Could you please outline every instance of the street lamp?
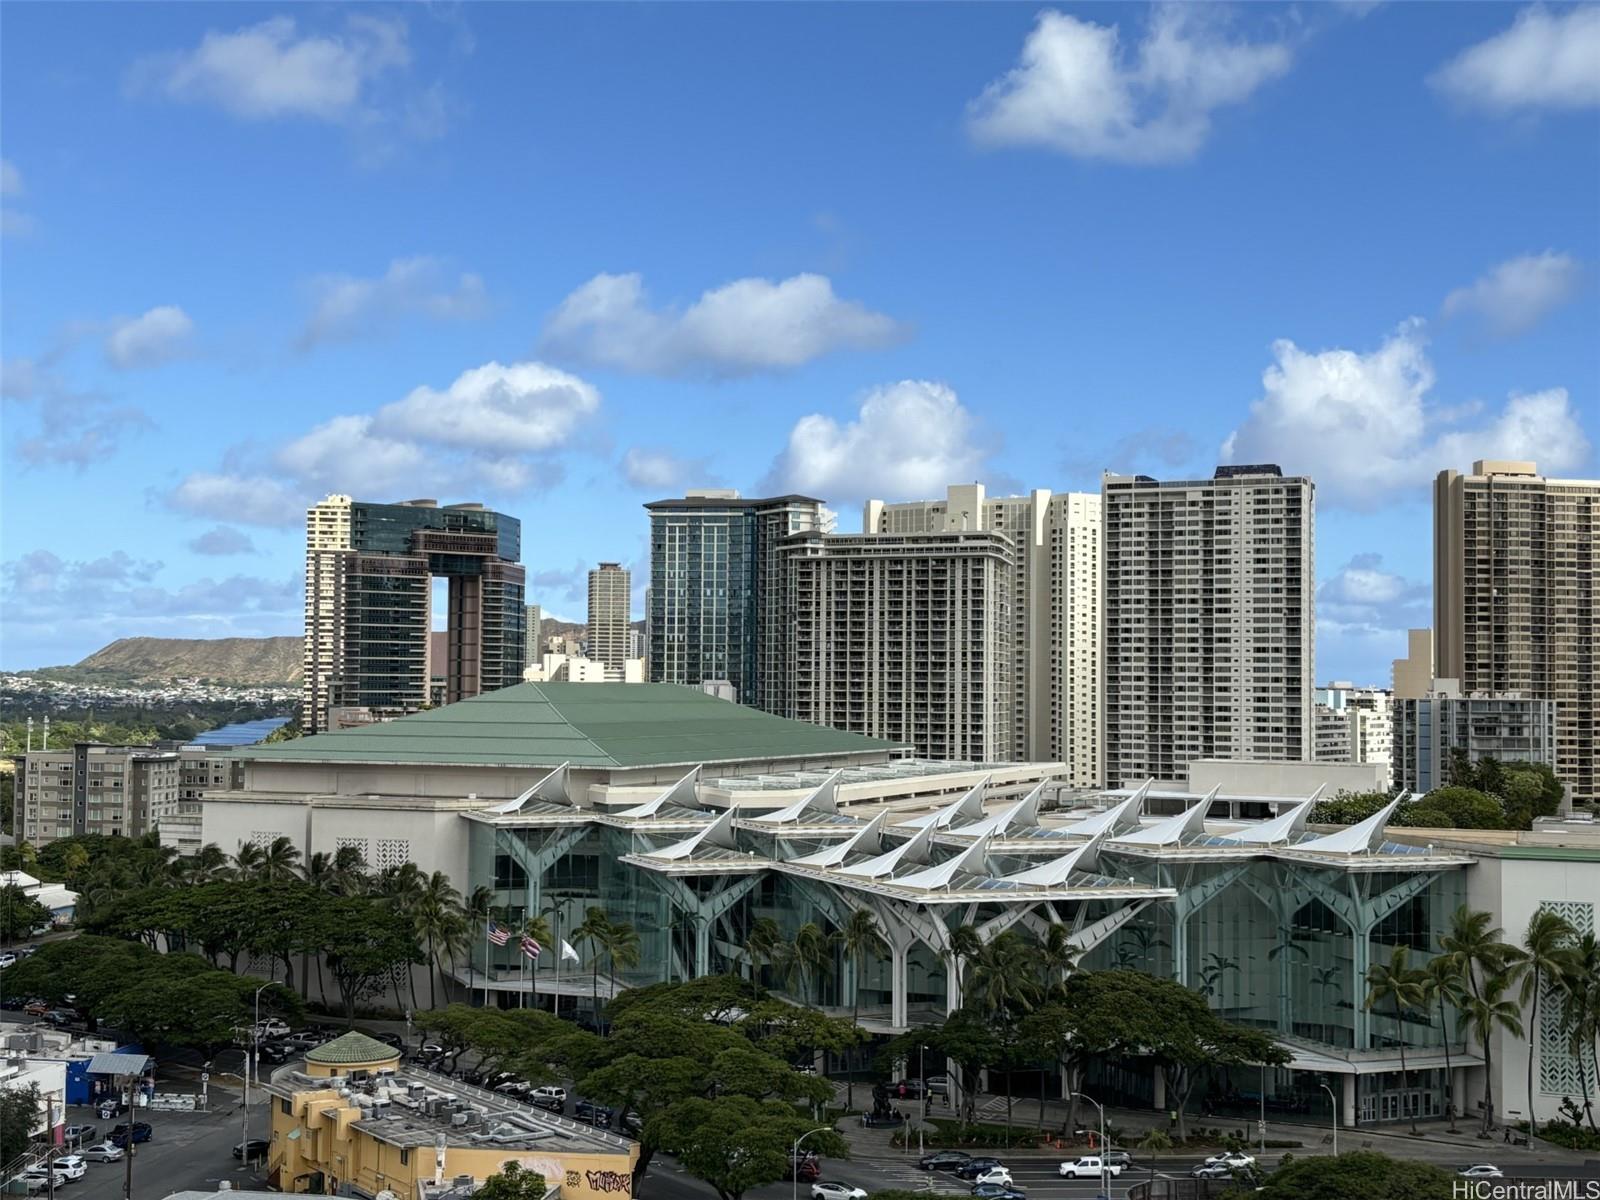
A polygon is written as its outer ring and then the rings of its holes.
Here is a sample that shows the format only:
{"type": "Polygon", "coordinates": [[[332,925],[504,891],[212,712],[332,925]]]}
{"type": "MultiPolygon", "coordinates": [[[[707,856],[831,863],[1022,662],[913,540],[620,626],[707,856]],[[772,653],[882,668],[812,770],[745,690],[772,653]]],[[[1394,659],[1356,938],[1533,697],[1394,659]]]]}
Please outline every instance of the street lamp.
{"type": "Polygon", "coordinates": [[[797,1158],[800,1145],[807,1138],[818,1132],[833,1131],[833,1124],[812,1129],[796,1138],[791,1149],[792,1200],[798,1197],[798,1177],[799,1165],[797,1158]]]}
{"type": "Polygon", "coordinates": [[[1333,1091],[1326,1083],[1321,1083],[1321,1088],[1329,1094],[1333,1117],[1333,1154],[1336,1158],[1338,1154],[1338,1130],[1339,1126],[1338,1111],[1338,1100],[1333,1091]]]}
{"type": "Polygon", "coordinates": [[[242,1110],[242,1136],[241,1155],[246,1154],[245,1145],[249,1140],[248,1131],[250,1092],[250,1076],[253,1068],[259,1081],[260,996],[267,987],[275,986],[275,980],[270,980],[255,989],[253,1002],[254,1010],[254,1020],[249,1041],[249,1057],[245,1065],[244,1078],[244,1092],[242,1110]]]}
{"type": "Polygon", "coordinates": [[[1102,1193],[1106,1190],[1106,1157],[1107,1151],[1106,1130],[1104,1109],[1102,1105],[1091,1097],[1081,1092],[1075,1092],[1074,1095],[1089,1102],[1097,1108],[1100,1119],[1100,1146],[1099,1150],[1100,1176],[1100,1184],[1102,1193]]]}

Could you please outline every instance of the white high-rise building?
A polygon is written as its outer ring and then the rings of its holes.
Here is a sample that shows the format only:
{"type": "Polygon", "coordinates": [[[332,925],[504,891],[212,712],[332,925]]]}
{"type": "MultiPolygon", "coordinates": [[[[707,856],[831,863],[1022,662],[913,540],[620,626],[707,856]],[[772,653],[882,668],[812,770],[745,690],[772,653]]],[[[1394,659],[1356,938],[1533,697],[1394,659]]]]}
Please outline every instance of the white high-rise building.
{"type": "Polygon", "coordinates": [[[889,504],[874,499],[865,505],[862,530],[870,535],[981,531],[1004,534],[1013,547],[1009,584],[1011,612],[1008,628],[1010,669],[1011,745],[1006,756],[1014,760],[1059,761],[1067,765],[1066,777],[1074,786],[1091,787],[1099,783],[1098,724],[1100,651],[1099,588],[1100,496],[1035,489],[1021,496],[988,497],[983,484],[951,485],[945,499],[889,504]]]}
{"type": "Polygon", "coordinates": [[[1393,729],[1392,710],[1394,695],[1389,689],[1359,687],[1348,681],[1335,681],[1315,690],[1316,761],[1356,763],[1381,763],[1386,767],[1385,787],[1389,785],[1388,771],[1392,758],[1393,729]]]}
{"type": "Polygon", "coordinates": [[[630,572],[615,562],[603,562],[588,574],[588,622],[586,639],[589,657],[610,669],[620,671],[624,662],[630,658],[631,610],[631,589],[630,572]]]}
{"type": "Polygon", "coordinates": [[[788,691],[782,714],[832,728],[911,744],[920,758],[1001,761],[1012,756],[1010,585],[1013,566],[1011,540],[995,532],[835,535],[803,532],[784,539],[785,572],[790,597],[788,691]]]}
{"type": "Polygon", "coordinates": [[[1201,759],[1312,761],[1314,752],[1312,689],[1315,663],[1313,482],[1305,477],[1284,477],[1277,466],[1220,466],[1211,479],[1166,481],[1107,473],[1103,478],[1102,606],[1104,699],[1101,722],[1106,782],[1113,787],[1136,785],[1147,779],[1182,781],[1189,763],[1201,759]]]}

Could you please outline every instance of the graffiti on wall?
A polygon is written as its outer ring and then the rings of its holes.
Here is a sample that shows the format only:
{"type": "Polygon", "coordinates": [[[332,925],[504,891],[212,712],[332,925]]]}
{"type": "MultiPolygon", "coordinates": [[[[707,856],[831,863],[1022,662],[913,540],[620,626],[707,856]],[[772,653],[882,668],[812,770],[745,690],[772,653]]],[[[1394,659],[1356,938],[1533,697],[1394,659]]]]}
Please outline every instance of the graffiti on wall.
{"type": "Polygon", "coordinates": [[[631,1188],[631,1177],[629,1173],[610,1170],[586,1170],[587,1184],[592,1190],[605,1193],[617,1192],[627,1194],[631,1188]]]}

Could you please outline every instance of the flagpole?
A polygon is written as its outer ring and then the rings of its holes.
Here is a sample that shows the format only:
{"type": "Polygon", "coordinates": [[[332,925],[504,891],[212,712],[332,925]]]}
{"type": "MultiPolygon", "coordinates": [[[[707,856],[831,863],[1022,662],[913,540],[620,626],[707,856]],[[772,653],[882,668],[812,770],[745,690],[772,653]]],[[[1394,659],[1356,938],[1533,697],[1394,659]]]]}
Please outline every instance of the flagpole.
{"type": "Polygon", "coordinates": [[[484,996],[483,1005],[486,1009],[489,1005],[489,970],[490,944],[489,929],[493,921],[486,913],[486,918],[484,930],[484,951],[485,951],[483,968],[484,980],[483,988],[484,996]]]}

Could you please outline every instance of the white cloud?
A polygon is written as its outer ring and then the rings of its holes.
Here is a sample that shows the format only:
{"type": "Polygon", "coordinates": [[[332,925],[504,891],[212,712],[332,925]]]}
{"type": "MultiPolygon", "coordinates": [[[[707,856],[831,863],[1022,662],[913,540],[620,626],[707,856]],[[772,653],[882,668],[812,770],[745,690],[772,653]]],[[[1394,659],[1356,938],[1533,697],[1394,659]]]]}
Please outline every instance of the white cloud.
{"type": "Polygon", "coordinates": [[[774,463],[766,484],[774,490],[792,490],[835,502],[868,498],[903,499],[940,494],[949,483],[979,477],[989,456],[972,415],[962,406],[955,391],[942,383],[908,380],[871,390],[865,397],[856,418],[843,424],[823,414],[806,415],[792,429],[786,447],[774,463]]]}
{"type": "Polygon", "coordinates": [[[19,196],[25,193],[21,174],[14,164],[8,159],[0,158],[0,196],[19,196]]]}
{"type": "Polygon", "coordinates": [[[883,348],[905,338],[909,330],[893,319],[835,295],[828,277],[805,273],[778,282],[746,277],[706,292],[684,311],[650,308],[640,274],[621,275],[600,274],[567,296],[546,324],[541,340],[541,350],[555,357],[642,374],[734,376],[794,368],[838,350],[883,348]]]}
{"type": "Polygon", "coordinates": [[[209,31],[192,51],[142,61],[135,69],[135,82],[150,81],[170,98],[183,101],[215,103],[241,119],[265,119],[288,116],[337,122],[351,119],[361,108],[369,85],[385,72],[406,67],[410,60],[405,23],[361,14],[351,14],[342,33],[299,33],[293,17],[281,16],[229,33],[209,31]]]}
{"type": "Polygon", "coordinates": [[[374,427],[381,432],[492,454],[542,452],[566,443],[580,424],[599,410],[600,397],[596,388],[577,377],[535,361],[506,365],[494,362],[464,372],[443,392],[424,386],[413,390],[407,397],[378,411],[374,427]]]}
{"type": "Polygon", "coordinates": [[[1287,72],[1293,56],[1287,43],[1230,41],[1208,11],[1196,6],[1165,5],[1154,8],[1149,29],[1134,50],[1123,49],[1117,25],[1101,25],[1051,10],[1043,11],[1024,43],[1018,66],[993,82],[968,107],[968,129],[977,142],[989,146],[1038,145],[1076,156],[1137,164],[1177,163],[1194,157],[1209,136],[1213,110],[1244,101],[1263,84],[1287,72]]]}
{"type": "Polygon", "coordinates": [[[1350,678],[1387,687],[1391,661],[1405,653],[1407,629],[1425,627],[1432,622],[1431,590],[1427,582],[1414,582],[1385,569],[1381,554],[1357,554],[1317,588],[1318,659],[1324,678],[1350,678]]]}
{"type": "Polygon", "coordinates": [[[1385,504],[1392,492],[1420,485],[1445,467],[1464,467],[1477,458],[1534,459],[1547,472],[1556,474],[1584,462],[1590,446],[1564,388],[1513,396],[1493,419],[1474,428],[1453,428],[1464,413],[1444,410],[1427,402],[1436,379],[1419,320],[1404,323],[1380,348],[1368,354],[1342,349],[1308,353],[1286,339],[1273,344],[1276,363],[1263,373],[1264,395],[1221,448],[1224,462],[1278,462],[1287,472],[1312,476],[1325,500],[1369,510],[1385,504]]]}
{"type": "Polygon", "coordinates": [[[1471,285],[1453,290],[1444,300],[1443,311],[1447,317],[1467,313],[1479,315],[1497,335],[1507,337],[1526,332],[1552,311],[1572,298],[1582,285],[1583,271],[1578,262],[1568,254],[1547,251],[1542,254],[1522,256],[1500,263],[1471,285]]]}
{"type": "Polygon", "coordinates": [[[324,275],[313,282],[314,308],[298,341],[301,348],[369,335],[402,317],[419,316],[438,320],[469,319],[483,315],[488,306],[482,278],[466,272],[452,280],[442,260],[427,255],[392,260],[384,274],[373,279],[340,274],[324,275]]]}
{"type": "Polygon", "coordinates": [[[206,556],[226,556],[255,553],[255,547],[251,538],[240,530],[227,526],[218,525],[190,540],[187,544],[192,552],[206,556]]]}
{"type": "Polygon", "coordinates": [[[1462,52],[1430,77],[1431,84],[1463,103],[1501,112],[1540,108],[1579,109],[1600,106],[1600,6],[1582,3],[1562,12],[1553,12],[1537,4],[1521,11],[1510,28],[1462,52]]]}
{"type": "Polygon", "coordinates": [[[152,308],[137,318],[118,318],[113,321],[104,343],[105,356],[112,365],[120,369],[155,366],[186,354],[194,329],[194,323],[181,308],[169,305],[152,308]]]}
{"type": "Polygon", "coordinates": [[[677,488],[693,477],[706,475],[707,459],[692,459],[677,455],[667,449],[634,447],[627,450],[622,459],[623,475],[631,485],[642,488],[661,489],[677,488]]]}
{"type": "Polygon", "coordinates": [[[221,471],[193,473],[164,498],[169,506],[194,514],[247,524],[284,525],[297,523],[309,503],[332,491],[374,500],[464,492],[506,495],[555,484],[563,471],[552,455],[572,442],[601,406],[599,391],[581,379],[536,361],[503,365],[493,361],[464,372],[444,391],[423,387],[374,412],[334,415],[263,457],[227,463],[221,471]]]}
{"type": "Polygon", "coordinates": [[[192,473],[182,481],[165,498],[169,507],[192,514],[267,526],[292,525],[304,519],[306,496],[281,480],[268,476],[224,471],[192,473]]]}

